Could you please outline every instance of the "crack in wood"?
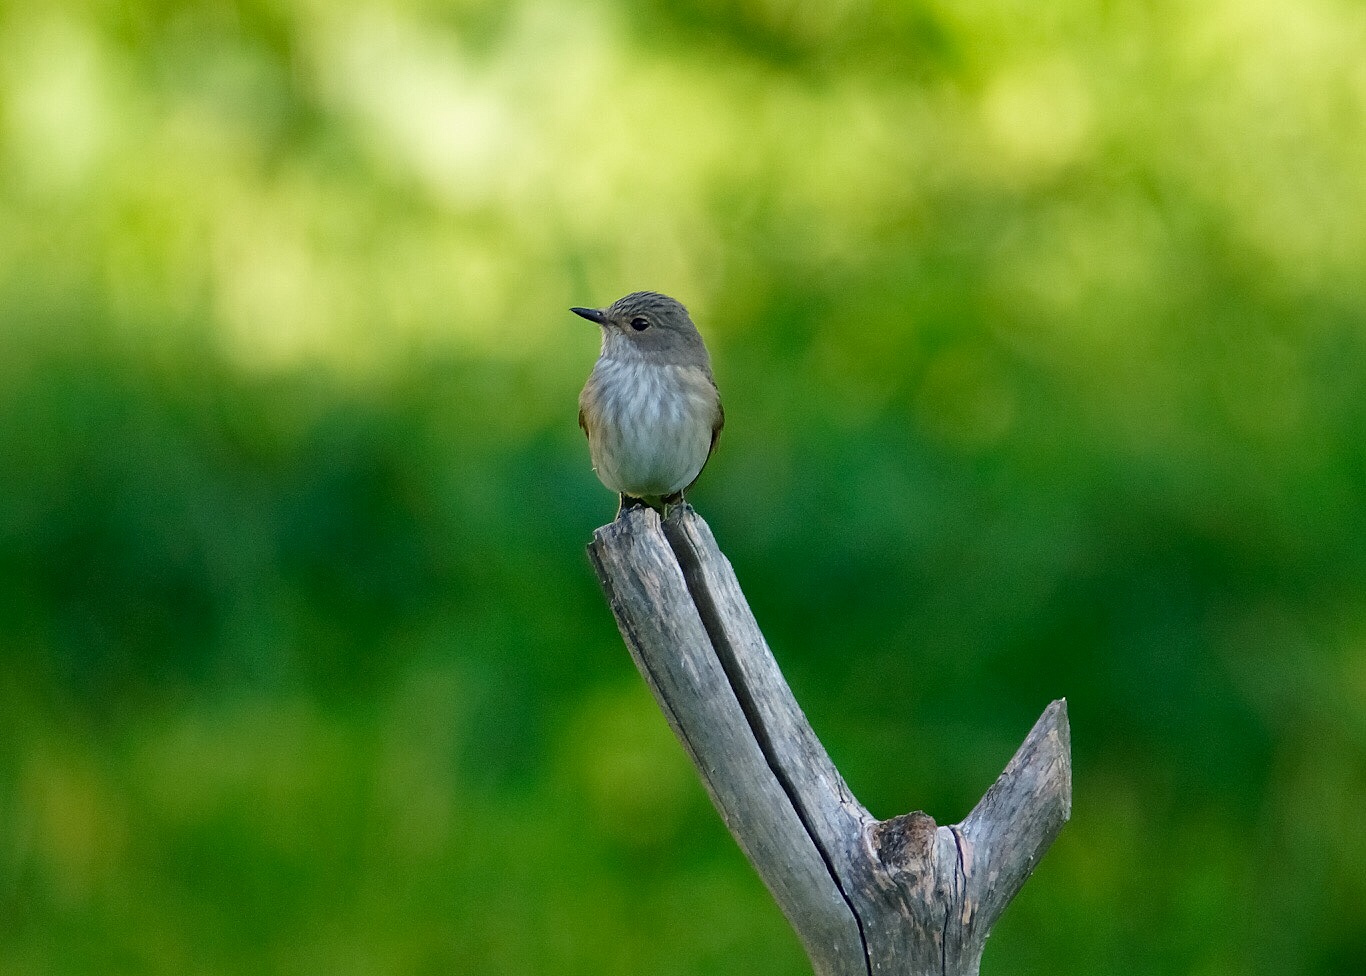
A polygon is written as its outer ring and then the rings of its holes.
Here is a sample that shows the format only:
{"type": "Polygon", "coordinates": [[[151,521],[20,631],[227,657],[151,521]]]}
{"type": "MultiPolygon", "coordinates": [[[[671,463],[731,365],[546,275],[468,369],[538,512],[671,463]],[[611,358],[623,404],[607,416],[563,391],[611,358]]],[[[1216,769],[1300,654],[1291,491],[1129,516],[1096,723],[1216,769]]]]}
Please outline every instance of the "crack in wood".
{"type": "Polygon", "coordinates": [[[665,536],[682,569],[684,578],[715,651],[764,756],[825,864],[831,879],[847,906],[856,923],[863,948],[867,975],[872,976],[872,961],[860,913],[836,870],[833,855],[816,829],[789,772],[782,765],[774,745],[774,735],[756,704],[753,691],[745,680],[715,599],[708,587],[699,555],[693,543],[680,533],[671,532],[665,519],[665,536]]]}

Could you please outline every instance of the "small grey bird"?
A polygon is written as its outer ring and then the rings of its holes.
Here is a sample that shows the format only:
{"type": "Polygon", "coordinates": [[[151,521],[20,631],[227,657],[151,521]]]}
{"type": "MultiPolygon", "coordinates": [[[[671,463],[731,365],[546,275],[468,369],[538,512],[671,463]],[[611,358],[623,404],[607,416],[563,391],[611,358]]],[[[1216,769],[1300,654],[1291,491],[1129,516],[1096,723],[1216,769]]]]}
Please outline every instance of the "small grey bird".
{"type": "Polygon", "coordinates": [[[620,511],[638,503],[661,507],[678,502],[697,479],[715,447],[725,419],[704,342],[684,306],[672,298],[652,292],[634,292],[604,309],[573,307],[571,311],[600,325],[602,337],[601,353],[579,397],[579,423],[588,438],[591,460],[601,482],[620,495],[620,511]]]}

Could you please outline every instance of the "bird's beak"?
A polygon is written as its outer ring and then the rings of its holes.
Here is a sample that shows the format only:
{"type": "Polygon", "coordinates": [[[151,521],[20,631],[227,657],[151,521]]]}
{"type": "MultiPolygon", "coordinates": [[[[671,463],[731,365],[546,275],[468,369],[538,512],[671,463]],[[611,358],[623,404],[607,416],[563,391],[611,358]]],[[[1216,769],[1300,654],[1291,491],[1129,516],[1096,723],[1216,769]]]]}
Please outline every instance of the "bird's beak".
{"type": "Polygon", "coordinates": [[[577,307],[573,307],[569,310],[584,318],[601,325],[606,324],[606,315],[603,310],[590,308],[577,307]]]}

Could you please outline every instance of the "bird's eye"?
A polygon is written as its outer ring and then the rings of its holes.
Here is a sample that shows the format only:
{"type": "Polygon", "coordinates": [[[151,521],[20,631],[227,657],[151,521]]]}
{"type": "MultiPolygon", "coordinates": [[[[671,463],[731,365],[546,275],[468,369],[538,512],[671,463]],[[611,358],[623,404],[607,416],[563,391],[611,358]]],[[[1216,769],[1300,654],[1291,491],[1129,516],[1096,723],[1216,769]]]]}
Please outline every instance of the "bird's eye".
{"type": "Polygon", "coordinates": [[[631,327],[637,331],[643,331],[650,326],[650,322],[645,317],[634,317],[630,323],[631,327]]]}

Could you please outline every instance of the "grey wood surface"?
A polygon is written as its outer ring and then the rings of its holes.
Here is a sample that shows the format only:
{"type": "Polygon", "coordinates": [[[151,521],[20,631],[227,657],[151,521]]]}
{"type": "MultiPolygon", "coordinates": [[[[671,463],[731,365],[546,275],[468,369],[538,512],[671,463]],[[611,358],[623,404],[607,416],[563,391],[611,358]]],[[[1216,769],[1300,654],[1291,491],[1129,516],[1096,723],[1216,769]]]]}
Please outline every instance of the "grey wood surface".
{"type": "Polygon", "coordinates": [[[588,550],[628,649],[669,722],[696,767],[718,811],[798,935],[818,976],[830,974],[971,976],[978,973],[982,949],[991,928],[1071,814],[1070,744],[1065,701],[1050,704],[996,782],[962,823],[943,827],[920,811],[878,822],[858,802],[807,722],[761,633],[728,561],[720,551],[708,526],[689,506],[674,506],[664,521],[651,509],[633,508],[596,532],[588,550]]]}

